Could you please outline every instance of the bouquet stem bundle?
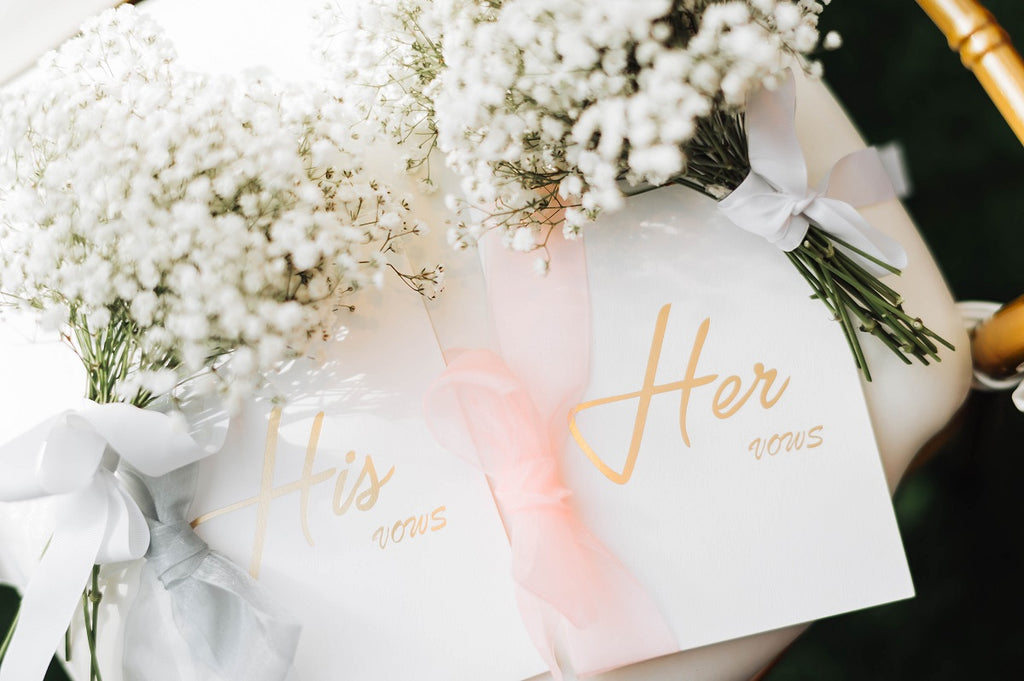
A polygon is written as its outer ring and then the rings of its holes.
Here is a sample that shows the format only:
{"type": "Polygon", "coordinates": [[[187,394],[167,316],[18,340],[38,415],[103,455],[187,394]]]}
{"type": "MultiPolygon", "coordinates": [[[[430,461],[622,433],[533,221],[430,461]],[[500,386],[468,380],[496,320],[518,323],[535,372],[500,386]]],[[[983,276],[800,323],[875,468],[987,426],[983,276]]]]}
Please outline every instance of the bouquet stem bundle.
{"type": "MultiPolygon", "coordinates": [[[[939,344],[953,351],[953,346],[904,309],[902,296],[860,265],[851,252],[899,276],[900,271],[812,224],[802,243],[786,256],[812,289],[812,297],[822,301],[834,319],[839,322],[858,367],[870,382],[871,375],[858,332],[870,333],[908,365],[916,360],[926,365],[932,360],[941,361],[938,354],[939,344]]],[[[743,114],[715,111],[698,123],[695,134],[686,149],[688,166],[685,174],[672,181],[696,190],[716,200],[739,186],[750,173],[747,138],[743,114]]]]}

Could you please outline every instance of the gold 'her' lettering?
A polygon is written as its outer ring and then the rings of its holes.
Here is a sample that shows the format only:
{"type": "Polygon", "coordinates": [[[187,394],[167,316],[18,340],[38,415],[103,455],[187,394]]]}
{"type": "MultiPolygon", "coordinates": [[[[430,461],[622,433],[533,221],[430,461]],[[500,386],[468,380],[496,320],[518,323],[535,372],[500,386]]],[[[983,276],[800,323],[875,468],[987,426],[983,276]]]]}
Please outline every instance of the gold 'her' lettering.
{"type": "MultiPolygon", "coordinates": [[[[192,521],[192,526],[196,527],[217,517],[255,505],[257,509],[257,520],[249,571],[253,579],[259,576],[269,520],[271,503],[274,499],[295,492],[300,493],[299,518],[302,532],[309,545],[313,547],[314,541],[308,524],[310,491],[315,486],[329,481],[337,475],[332,507],[335,515],[342,516],[355,501],[356,509],[368,512],[377,502],[381,489],[391,478],[395,471],[394,465],[380,478],[371,455],[366,455],[355,483],[346,495],[348,468],[338,473],[337,468],[333,467],[314,473],[314,468],[324,417],[324,412],[318,413],[314,419],[304,458],[302,473],[298,480],[276,487],[274,482],[278,437],[282,415],[281,408],[274,408],[269,417],[259,492],[254,496],[204,514],[192,521]]],[[[346,454],[346,464],[354,464],[357,453],[351,451],[346,454]]]]}
{"type": "MultiPolygon", "coordinates": [[[[569,411],[569,428],[572,436],[590,460],[604,476],[616,484],[626,484],[632,476],[645,432],[651,401],[655,395],[680,391],[679,423],[680,435],[686,447],[692,447],[687,425],[687,415],[693,390],[717,381],[719,374],[698,374],[698,364],[710,327],[711,318],[707,318],[699,325],[691,351],[685,374],[682,380],[659,385],[655,383],[672,304],[666,304],[659,311],[650,348],[646,370],[641,387],[637,391],[592,400],[578,404],[569,411]],[[595,451],[584,437],[577,423],[577,415],[586,410],[632,399],[638,400],[631,438],[623,469],[618,471],[609,466],[595,451]]],[[[778,403],[790,382],[788,376],[772,395],[772,389],[778,377],[777,369],[766,369],[763,363],[756,363],[753,368],[754,378],[748,389],[741,394],[743,382],[739,376],[731,375],[724,379],[714,394],[711,406],[712,413],[719,419],[727,419],[736,414],[761,386],[759,401],[764,409],[770,409],[778,403]]]]}

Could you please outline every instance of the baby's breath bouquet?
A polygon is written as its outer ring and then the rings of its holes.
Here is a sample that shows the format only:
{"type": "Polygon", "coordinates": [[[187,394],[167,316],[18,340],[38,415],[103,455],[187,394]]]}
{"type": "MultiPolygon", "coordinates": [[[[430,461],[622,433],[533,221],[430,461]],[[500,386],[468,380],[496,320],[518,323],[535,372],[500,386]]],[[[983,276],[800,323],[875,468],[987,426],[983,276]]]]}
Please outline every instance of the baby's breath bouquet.
{"type": "MultiPolygon", "coordinates": [[[[363,142],[352,132],[353,114],[338,97],[312,88],[282,87],[265,78],[212,77],[189,72],[179,65],[172,46],[153,22],[127,5],[88,22],[80,34],[43,59],[37,70],[0,92],[0,304],[38,312],[44,324],[57,330],[83,361],[88,379],[87,397],[95,403],[126,403],[143,409],[198,375],[214,377],[199,383],[217,387],[231,402],[251,393],[267,374],[337,331],[347,294],[396,272],[412,288],[428,294],[440,283],[440,268],[406,273],[392,256],[399,244],[423,232],[405,201],[362,167],[363,142]]],[[[96,568],[83,604],[88,642],[95,647],[99,595],[96,568]]],[[[93,656],[92,679],[100,678],[93,656]]]]}
{"type": "MultiPolygon", "coordinates": [[[[525,251],[540,249],[539,270],[547,268],[546,239],[555,227],[571,238],[604,212],[621,209],[628,194],[669,184],[682,184],[722,200],[750,174],[743,106],[755,91],[777,88],[794,64],[816,77],[822,68],[811,56],[821,47],[839,47],[838,34],[819,35],[818,18],[829,0],[565,0],[557,3],[546,0],[371,0],[346,18],[341,8],[324,11],[322,52],[340,80],[352,83],[367,117],[406,148],[409,170],[429,173],[429,155],[436,147],[461,180],[462,193],[448,202],[462,217],[449,234],[454,245],[463,248],[491,229],[501,232],[508,247],[525,251]]],[[[935,358],[937,337],[903,310],[900,296],[847,256],[844,245],[813,225],[806,244],[788,255],[844,329],[859,366],[868,374],[856,329],[873,332],[904,360],[935,358]]]]}
{"type": "MultiPolygon", "coordinates": [[[[0,290],[6,301],[40,311],[49,325],[62,329],[89,371],[89,397],[98,401],[127,401],[142,406],[197,373],[212,371],[225,391],[234,396],[248,394],[266,372],[307,350],[311,342],[335,331],[345,292],[379,283],[386,272],[397,269],[388,259],[400,241],[423,232],[404,199],[362,168],[363,143],[351,131],[352,116],[343,102],[323,91],[278,86],[265,79],[237,79],[189,73],[176,63],[173,47],[148,18],[128,9],[108,13],[84,26],[83,33],[46,57],[36,73],[1,94],[0,105],[0,290]]],[[[425,292],[440,280],[437,270],[401,274],[412,287],[425,292]]]]}

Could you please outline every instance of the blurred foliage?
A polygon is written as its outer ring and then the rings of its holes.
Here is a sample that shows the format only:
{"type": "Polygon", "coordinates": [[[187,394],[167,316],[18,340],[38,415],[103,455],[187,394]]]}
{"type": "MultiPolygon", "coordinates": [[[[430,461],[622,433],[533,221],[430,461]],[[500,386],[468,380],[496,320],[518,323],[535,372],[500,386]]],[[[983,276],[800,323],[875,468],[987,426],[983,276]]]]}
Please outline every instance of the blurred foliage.
{"type": "MultiPolygon", "coordinates": [[[[18,606],[18,598],[15,590],[3,586],[0,590],[0,640],[7,633],[18,606]]],[[[53,660],[44,678],[44,681],[68,681],[68,677],[58,662],[53,660]]]]}
{"type": "MultiPolygon", "coordinates": [[[[947,441],[927,464],[910,474],[895,495],[895,506],[917,592],[915,599],[819,621],[791,647],[765,681],[800,681],[1017,679],[1024,667],[1024,621],[1019,614],[1024,602],[1024,536],[1021,532],[1020,481],[1024,479],[1024,416],[1014,409],[1007,394],[973,394],[947,441]]],[[[827,80],[871,144],[897,140],[905,146],[915,193],[906,204],[946,276],[956,298],[1007,301],[1023,294],[1024,150],[971,73],[965,69],[937,29],[912,0],[835,0],[824,15],[823,28],[841,31],[845,45],[840,51],[824,55],[827,80]]],[[[985,4],[1020,45],[1024,45],[1024,4],[1019,0],[990,0],[985,4]]]]}
{"type": "MultiPolygon", "coordinates": [[[[896,510],[918,596],[908,601],[823,620],[815,625],[791,647],[765,681],[821,680],[846,681],[1000,679],[1019,678],[1024,664],[1024,604],[1021,482],[1024,478],[1024,417],[1014,409],[1006,394],[975,394],[965,408],[952,435],[931,460],[910,475],[895,495],[896,510]]],[[[958,298],[1006,301],[1024,293],[1024,278],[1019,260],[1024,249],[1024,151],[974,78],[948,48],[942,36],[912,0],[835,0],[824,15],[823,29],[840,31],[845,47],[823,57],[829,82],[871,144],[899,140],[905,147],[914,184],[914,196],[906,203],[958,298]]],[[[986,4],[1012,36],[1024,46],[1024,4],[1019,0],[989,0],[986,4]]],[[[0,588],[0,631],[5,631],[17,602],[12,591],[0,588]]],[[[46,681],[63,681],[66,677],[53,665],[46,681]]]]}
{"type": "Polygon", "coordinates": [[[954,428],[951,438],[930,461],[909,475],[895,496],[896,511],[917,593],[914,599],[816,622],[789,650],[764,681],[886,681],[926,679],[932,681],[1018,679],[1024,662],[1024,623],[1020,617],[1024,588],[1020,579],[1024,561],[1024,545],[1021,541],[1020,481],[1024,475],[1024,461],[1018,451],[1024,439],[1024,416],[1015,410],[1005,393],[972,395],[954,428]]]}
{"type": "MultiPolygon", "coordinates": [[[[823,28],[839,30],[844,39],[843,49],[823,55],[828,81],[870,143],[900,140],[907,153],[915,192],[908,205],[958,299],[1007,300],[1024,292],[1016,256],[1021,248],[1015,237],[1024,218],[1024,151],[972,74],[964,68],[939,31],[912,0],[835,0],[823,16],[823,28]]],[[[988,0],[987,5],[1013,37],[1024,45],[1024,4],[1017,0],[988,0]]]]}

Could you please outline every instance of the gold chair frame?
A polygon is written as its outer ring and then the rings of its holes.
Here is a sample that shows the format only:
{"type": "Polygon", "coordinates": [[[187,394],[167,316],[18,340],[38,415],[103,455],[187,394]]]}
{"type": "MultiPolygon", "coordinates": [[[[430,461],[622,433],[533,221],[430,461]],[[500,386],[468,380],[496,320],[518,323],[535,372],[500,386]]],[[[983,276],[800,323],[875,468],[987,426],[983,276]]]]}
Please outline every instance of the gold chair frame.
{"type": "MultiPolygon", "coordinates": [[[[1007,33],[997,22],[991,13],[975,0],[916,0],[945,35],[952,50],[959,53],[963,64],[973,72],[1022,143],[1024,143],[1024,62],[1013,46],[1007,33]]],[[[972,352],[975,368],[992,378],[1004,378],[1015,374],[1024,362],[1024,295],[1004,307],[989,320],[979,325],[973,332],[972,352]]]]}

